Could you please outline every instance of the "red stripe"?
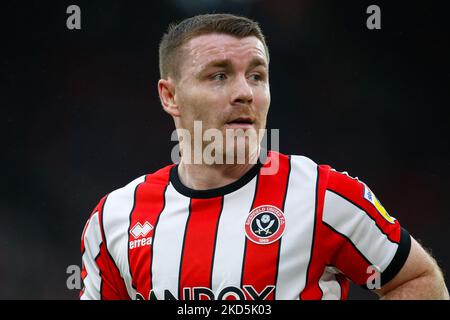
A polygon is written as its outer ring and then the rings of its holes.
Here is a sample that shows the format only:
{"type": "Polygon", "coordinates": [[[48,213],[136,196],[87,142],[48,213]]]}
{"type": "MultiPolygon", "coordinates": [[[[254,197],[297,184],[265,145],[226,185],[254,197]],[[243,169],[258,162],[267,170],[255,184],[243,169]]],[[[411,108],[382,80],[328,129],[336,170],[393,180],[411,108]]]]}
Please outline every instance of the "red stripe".
{"type": "Polygon", "coordinates": [[[84,286],[80,291],[79,296],[80,299],[83,295],[85,290],[84,286]]]}
{"type": "Polygon", "coordinates": [[[310,260],[307,271],[307,277],[305,287],[300,295],[300,299],[305,300],[317,300],[321,299],[323,294],[319,284],[320,277],[323,274],[327,259],[324,253],[329,251],[323,250],[320,245],[327,242],[323,240],[324,228],[321,222],[322,220],[324,199],[327,183],[330,167],[319,165],[317,174],[316,199],[315,221],[313,241],[311,252],[310,260]]]}
{"type": "Polygon", "coordinates": [[[95,213],[101,211],[102,209],[107,196],[104,196],[99,202],[96,206],[92,211],[90,216],[86,223],[82,232],[81,243],[81,251],[82,255],[83,255],[85,251],[85,247],[84,240],[86,231],[92,217],[95,213]]]}
{"type": "Polygon", "coordinates": [[[101,290],[100,295],[102,300],[114,300],[129,299],[127,291],[123,280],[114,264],[109,257],[105,246],[103,241],[100,246],[100,253],[96,260],[98,266],[100,271],[101,281],[101,290]]]}
{"type": "Polygon", "coordinates": [[[357,249],[353,245],[347,238],[335,232],[327,226],[328,231],[326,235],[324,235],[326,246],[322,247],[325,252],[335,252],[328,262],[329,263],[335,266],[344,274],[352,280],[355,284],[364,285],[371,274],[367,272],[367,268],[371,265],[357,249]]]}
{"type": "Polygon", "coordinates": [[[144,297],[148,297],[152,286],[151,279],[151,272],[150,268],[152,259],[152,251],[153,237],[159,216],[164,208],[165,201],[164,197],[165,191],[169,181],[170,170],[172,166],[168,166],[152,174],[147,176],[145,181],[137,186],[135,193],[135,204],[130,216],[129,237],[129,245],[128,250],[130,271],[132,278],[132,286],[144,297]],[[141,234],[136,237],[130,231],[139,223],[144,226],[148,223],[152,228],[145,236],[141,234]]]}
{"type": "Polygon", "coordinates": [[[103,226],[103,207],[105,200],[104,200],[99,211],[99,219],[101,231],[102,241],[100,245],[100,250],[99,254],[96,259],[96,262],[100,271],[101,281],[101,287],[100,296],[102,300],[109,300],[130,299],[123,279],[115,263],[109,253],[106,247],[105,242],[105,238],[103,226]]]}
{"type": "Polygon", "coordinates": [[[81,277],[82,280],[84,281],[84,280],[87,276],[87,272],[84,264],[82,264],[81,277]]]}
{"type": "MultiPolygon", "coordinates": [[[[245,252],[241,286],[250,285],[259,293],[268,286],[275,286],[278,269],[278,261],[280,244],[282,237],[280,239],[270,244],[258,244],[246,238],[245,252]]],[[[266,175],[260,174],[258,177],[258,183],[252,210],[257,207],[263,205],[271,205],[283,210],[285,196],[289,173],[289,159],[287,156],[271,151],[264,167],[278,165],[273,161],[279,161],[278,166],[278,173],[271,175],[266,175]]],[[[268,300],[273,300],[275,296],[274,290],[265,298],[268,300]]],[[[247,292],[246,291],[246,299],[252,299],[247,292]]]]}
{"type": "MultiPolygon", "coordinates": [[[[192,199],[190,207],[190,215],[187,223],[183,251],[180,273],[180,299],[185,288],[201,287],[211,289],[211,278],[214,254],[214,248],[218,224],[223,204],[223,197],[217,197],[208,199],[192,199]]],[[[201,295],[199,299],[207,300],[207,295],[201,295]]],[[[184,297],[185,301],[194,297],[184,297]]]]}
{"type": "Polygon", "coordinates": [[[396,220],[394,224],[389,223],[378,211],[372,203],[364,198],[364,185],[356,179],[335,171],[331,170],[327,188],[332,191],[340,195],[360,208],[367,213],[368,216],[373,219],[380,230],[387,235],[387,236],[392,242],[399,243],[400,241],[400,229],[398,220],[396,220]]]}
{"type": "MultiPolygon", "coordinates": [[[[83,256],[85,252],[85,234],[91,220],[94,214],[98,213],[99,224],[101,224],[101,215],[105,201],[108,196],[104,196],[92,211],[90,216],[84,227],[82,234],[81,247],[81,252],[83,256]]],[[[109,272],[110,264],[108,263],[109,257],[105,256],[105,251],[103,248],[103,256],[101,256],[102,251],[97,256],[95,261],[99,264],[100,274],[102,278],[102,282],[107,282],[110,280],[105,279],[105,274],[109,276],[112,272],[109,272]],[[101,269],[105,267],[105,270],[101,269]],[[103,271],[103,276],[101,275],[103,271]]],[[[112,293],[108,291],[108,285],[107,288],[107,292],[100,292],[100,295],[106,299],[119,299],[117,293],[115,292],[112,293]]],[[[83,262],[82,267],[81,276],[83,281],[88,275],[84,264],[83,262]]],[[[102,240],[100,251],[104,245],[103,246],[104,240],[103,233],[100,229],[102,240]]],[[[85,289],[84,286],[80,292],[80,298],[84,293],[85,289]]],[[[114,278],[114,271],[113,276],[114,278]]],[[[99,227],[102,228],[102,226],[99,227]]]]}

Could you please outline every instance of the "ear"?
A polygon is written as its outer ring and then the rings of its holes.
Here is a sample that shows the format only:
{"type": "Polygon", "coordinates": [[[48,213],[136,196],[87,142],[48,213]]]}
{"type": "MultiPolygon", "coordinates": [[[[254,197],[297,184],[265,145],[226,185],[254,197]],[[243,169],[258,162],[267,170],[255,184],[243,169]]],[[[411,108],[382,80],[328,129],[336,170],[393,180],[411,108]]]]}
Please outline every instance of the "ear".
{"type": "Polygon", "coordinates": [[[161,102],[163,108],[166,112],[174,117],[180,117],[180,111],[175,101],[175,85],[174,81],[170,78],[167,79],[160,79],[158,82],[158,91],[161,102]]]}

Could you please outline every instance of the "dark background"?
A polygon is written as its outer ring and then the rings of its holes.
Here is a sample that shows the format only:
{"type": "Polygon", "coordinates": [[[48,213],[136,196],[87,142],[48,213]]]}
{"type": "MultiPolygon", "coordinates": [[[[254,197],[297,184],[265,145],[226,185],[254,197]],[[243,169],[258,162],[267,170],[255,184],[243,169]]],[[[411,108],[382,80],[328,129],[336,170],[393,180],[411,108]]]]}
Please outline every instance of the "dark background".
{"type": "MultiPolygon", "coordinates": [[[[268,127],[280,129],[280,151],[289,154],[301,154],[358,177],[368,184],[391,214],[432,252],[445,272],[450,271],[450,253],[448,249],[449,218],[448,214],[449,182],[448,118],[444,113],[449,104],[450,68],[448,13],[438,1],[414,3],[403,1],[264,1],[260,0],[206,1],[171,0],[165,1],[23,1],[2,3],[1,22],[2,108],[0,218],[0,299],[76,299],[79,291],[66,288],[66,268],[70,265],[81,265],[80,238],[84,224],[93,208],[102,196],[137,177],[170,163],[172,120],[161,109],[157,93],[159,40],[169,23],[195,14],[209,12],[228,12],[246,15],[259,21],[266,35],[271,54],[271,85],[272,99],[268,127]],[[66,9],[71,3],[81,7],[81,30],[68,30],[66,9]],[[366,9],[372,3],[381,7],[381,30],[368,30],[366,9]]],[[[355,287],[350,298],[373,299],[373,295],[355,287]]]]}

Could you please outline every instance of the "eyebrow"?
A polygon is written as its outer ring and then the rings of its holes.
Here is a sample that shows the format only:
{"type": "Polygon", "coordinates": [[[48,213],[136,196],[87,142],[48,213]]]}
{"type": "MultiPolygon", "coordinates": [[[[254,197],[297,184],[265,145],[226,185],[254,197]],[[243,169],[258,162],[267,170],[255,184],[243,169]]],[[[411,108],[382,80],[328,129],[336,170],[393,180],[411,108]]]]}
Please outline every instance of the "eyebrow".
{"type": "Polygon", "coordinates": [[[202,73],[207,69],[212,67],[223,68],[227,68],[231,64],[230,60],[226,59],[222,59],[220,60],[214,60],[201,67],[200,72],[201,73],[202,73]]]}
{"type": "Polygon", "coordinates": [[[250,68],[253,68],[258,66],[262,66],[266,68],[267,68],[267,62],[260,58],[256,58],[256,57],[252,59],[250,63],[250,68]]]}
{"type": "MultiPolygon", "coordinates": [[[[213,67],[222,68],[229,68],[232,62],[228,59],[221,59],[219,60],[214,60],[201,67],[199,74],[203,73],[203,72],[209,68],[213,67]]],[[[263,59],[255,57],[251,61],[249,65],[250,69],[261,65],[262,66],[266,68],[267,68],[267,64],[263,59]]]]}

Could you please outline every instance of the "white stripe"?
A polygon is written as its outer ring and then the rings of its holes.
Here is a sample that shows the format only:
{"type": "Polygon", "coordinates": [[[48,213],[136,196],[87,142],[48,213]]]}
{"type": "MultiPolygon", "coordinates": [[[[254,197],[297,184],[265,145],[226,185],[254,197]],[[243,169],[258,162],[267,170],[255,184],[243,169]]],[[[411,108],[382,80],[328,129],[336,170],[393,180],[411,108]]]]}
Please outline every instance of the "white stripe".
{"type": "Polygon", "coordinates": [[[153,244],[152,273],[152,289],[158,299],[164,299],[164,290],[169,290],[174,297],[178,298],[179,274],[182,249],[186,224],[189,213],[189,208],[190,198],[184,196],[178,193],[174,188],[172,184],[169,184],[165,194],[165,207],[161,214],[155,229],[153,244]]]}
{"type": "Polygon", "coordinates": [[[399,245],[391,242],[384,233],[383,234],[374,221],[369,217],[367,213],[363,211],[353,204],[342,197],[328,190],[325,195],[324,205],[323,220],[339,232],[347,237],[366,258],[369,262],[379,268],[382,273],[385,270],[393,258],[399,245]]]}
{"type": "Polygon", "coordinates": [[[281,241],[280,256],[276,293],[276,299],[281,300],[290,300],[299,299],[299,295],[304,288],[306,283],[306,273],[310,258],[313,236],[316,195],[317,165],[308,158],[301,156],[291,156],[291,169],[284,210],[286,221],[285,231],[281,241]]]}
{"type": "Polygon", "coordinates": [[[323,293],[322,300],[341,300],[341,287],[339,283],[336,278],[336,274],[338,274],[338,272],[335,268],[331,267],[326,267],[322,276],[319,281],[319,285],[323,293]]]}
{"type": "Polygon", "coordinates": [[[145,176],[141,176],[140,178],[134,180],[124,187],[109,194],[105,202],[103,212],[103,226],[105,234],[105,239],[107,248],[120,272],[121,276],[124,280],[129,296],[134,300],[136,293],[132,286],[128,257],[128,232],[130,220],[130,214],[134,204],[134,196],[137,185],[145,180],[145,176]]]}
{"type": "Polygon", "coordinates": [[[256,176],[242,188],[224,196],[224,201],[219,223],[215,249],[212,280],[212,290],[217,298],[221,290],[229,286],[240,288],[242,271],[243,256],[246,238],[245,233],[245,222],[251,209],[255,191],[256,183],[256,176]]]}
{"type": "Polygon", "coordinates": [[[84,244],[85,250],[82,257],[82,261],[87,273],[87,275],[83,282],[84,282],[84,291],[80,298],[82,300],[97,300],[101,299],[100,293],[101,279],[99,272],[99,269],[95,261],[95,259],[98,255],[100,251],[100,244],[102,243],[102,239],[99,226],[98,211],[91,216],[86,228],[84,235],[84,244]]]}

